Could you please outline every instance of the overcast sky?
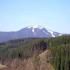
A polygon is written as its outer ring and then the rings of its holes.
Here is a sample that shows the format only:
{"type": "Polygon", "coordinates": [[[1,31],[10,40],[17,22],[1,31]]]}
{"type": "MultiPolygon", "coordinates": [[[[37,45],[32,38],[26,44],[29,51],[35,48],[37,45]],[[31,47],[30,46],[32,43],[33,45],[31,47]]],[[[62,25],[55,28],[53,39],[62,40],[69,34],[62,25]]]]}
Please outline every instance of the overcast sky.
{"type": "Polygon", "coordinates": [[[40,25],[40,26],[48,28],[54,31],[56,31],[62,33],[70,33],[70,0],[0,0],[0,31],[15,31],[23,28],[27,26],[34,25],[40,25]]]}

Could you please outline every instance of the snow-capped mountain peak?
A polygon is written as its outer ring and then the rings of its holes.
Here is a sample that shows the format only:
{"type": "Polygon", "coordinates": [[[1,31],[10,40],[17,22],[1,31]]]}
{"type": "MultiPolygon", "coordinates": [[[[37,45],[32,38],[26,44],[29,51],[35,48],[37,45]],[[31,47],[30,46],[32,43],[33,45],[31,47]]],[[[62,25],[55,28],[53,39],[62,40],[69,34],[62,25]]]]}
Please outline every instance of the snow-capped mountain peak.
{"type": "Polygon", "coordinates": [[[35,28],[42,29],[43,27],[39,25],[32,25],[27,27],[28,28],[35,28]]]}
{"type": "Polygon", "coordinates": [[[48,29],[40,26],[29,26],[27,27],[26,27],[18,31],[14,32],[0,32],[0,42],[2,42],[14,39],[27,38],[44,38],[55,37],[63,35],[62,34],[48,29]]]}
{"type": "Polygon", "coordinates": [[[30,32],[33,33],[31,35],[33,35],[33,37],[56,37],[57,36],[63,35],[57,32],[51,30],[47,28],[45,28],[39,25],[37,26],[35,25],[35,26],[28,26],[28,27],[26,27],[28,31],[29,30],[28,34],[30,32]],[[30,31],[31,30],[31,31],[30,31]]]}

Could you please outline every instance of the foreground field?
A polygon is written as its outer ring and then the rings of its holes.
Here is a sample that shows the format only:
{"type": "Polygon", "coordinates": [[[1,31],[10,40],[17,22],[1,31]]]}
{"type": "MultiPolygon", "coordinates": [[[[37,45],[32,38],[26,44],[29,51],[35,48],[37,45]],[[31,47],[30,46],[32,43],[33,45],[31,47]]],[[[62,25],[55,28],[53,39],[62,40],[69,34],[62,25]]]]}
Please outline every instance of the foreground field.
{"type": "Polygon", "coordinates": [[[38,39],[37,38],[31,39],[24,39],[12,40],[4,43],[0,43],[0,63],[4,64],[2,65],[0,65],[1,69],[0,67],[0,70],[70,70],[70,37],[69,35],[65,36],[67,35],[63,36],[57,37],[56,38],[52,38],[44,39],[46,38],[38,39]]]}
{"type": "Polygon", "coordinates": [[[17,59],[13,60],[10,64],[9,63],[7,67],[2,65],[0,65],[1,69],[0,67],[0,70],[54,70],[53,66],[50,64],[47,57],[49,57],[49,51],[47,49],[46,51],[42,53],[37,56],[33,56],[33,57],[23,61],[17,59]],[[35,59],[35,57],[36,57],[36,58],[35,59]]]}

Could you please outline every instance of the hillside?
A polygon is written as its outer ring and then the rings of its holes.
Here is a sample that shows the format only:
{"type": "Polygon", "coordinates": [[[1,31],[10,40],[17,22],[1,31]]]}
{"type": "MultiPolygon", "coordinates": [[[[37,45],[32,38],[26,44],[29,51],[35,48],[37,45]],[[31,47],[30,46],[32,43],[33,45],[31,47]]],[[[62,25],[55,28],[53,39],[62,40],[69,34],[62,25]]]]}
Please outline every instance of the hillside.
{"type": "Polygon", "coordinates": [[[53,38],[40,38],[36,39],[38,38],[21,39],[12,40],[4,43],[0,43],[0,64],[2,64],[1,66],[5,65],[6,67],[7,68],[0,69],[1,70],[21,70],[19,69],[24,70],[30,70],[28,69],[33,70],[69,70],[70,68],[69,69],[70,63],[70,51],[69,53],[70,47],[70,37],[69,35],[65,36],[67,35],[53,38]]]}
{"type": "Polygon", "coordinates": [[[17,69],[22,70],[54,70],[53,66],[48,62],[49,57],[48,59],[45,57],[48,57],[49,53],[47,49],[46,51],[42,53],[35,57],[37,57],[37,58],[33,57],[28,59],[21,62],[21,60],[16,59],[11,62],[10,62],[9,66],[7,66],[5,67],[4,65],[0,65],[4,67],[1,68],[0,69],[1,70],[19,70],[17,69]],[[39,58],[40,58],[39,62],[38,59],[39,58]],[[18,61],[18,65],[17,63],[18,61]]]}

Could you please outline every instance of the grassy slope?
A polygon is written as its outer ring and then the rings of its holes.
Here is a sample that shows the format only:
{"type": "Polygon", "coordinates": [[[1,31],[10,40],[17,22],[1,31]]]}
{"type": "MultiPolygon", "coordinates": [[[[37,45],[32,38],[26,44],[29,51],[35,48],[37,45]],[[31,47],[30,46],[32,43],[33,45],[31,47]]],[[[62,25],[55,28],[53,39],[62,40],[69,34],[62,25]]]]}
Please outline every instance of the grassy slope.
{"type": "MultiPolygon", "coordinates": [[[[38,50],[36,49],[40,49],[38,51],[39,51],[40,51],[41,45],[42,47],[46,46],[42,44],[42,42],[46,42],[44,44],[46,43],[49,49],[50,46],[51,49],[50,49],[52,53],[55,53],[51,55],[53,56],[51,57],[58,57],[54,54],[57,54],[59,56],[58,50],[60,53],[60,49],[62,49],[57,47],[66,47],[67,43],[69,46],[70,42],[70,36],[62,36],[60,37],[53,38],[47,39],[29,39],[15,40],[10,41],[6,43],[0,44],[0,59],[2,56],[3,60],[4,61],[5,61],[7,58],[9,62],[8,65],[10,65],[7,70],[19,70],[17,69],[21,70],[19,69],[24,70],[29,70],[27,69],[33,70],[38,70],[36,69],[40,70],[38,69],[42,70],[46,70],[49,69],[50,70],[54,70],[55,67],[56,67],[57,67],[56,69],[56,70],[60,70],[58,69],[58,66],[56,66],[56,63],[55,65],[56,61],[58,61],[59,62],[57,58],[55,62],[55,60],[53,59],[51,60],[53,61],[54,60],[54,63],[52,62],[52,64],[54,67],[54,68],[53,68],[49,62],[51,62],[46,58],[50,57],[48,56],[50,52],[48,53],[46,50],[39,52],[36,51],[38,50]],[[33,47],[36,47],[35,52],[37,52],[37,53],[35,53],[32,51],[31,51],[33,47]],[[24,60],[19,60],[19,63],[17,59],[19,57],[23,59],[24,60]],[[10,58],[13,58],[11,62],[10,59],[10,58]],[[20,65],[17,65],[17,61],[18,63],[20,65]],[[17,66],[14,67],[15,64],[17,66]],[[54,50],[51,50],[52,48],[54,50]],[[16,62],[15,60],[16,58],[16,62]],[[12,64],[13,66],[11,66],[12,64]],[[34,56],[35,55],[37,56],[34,56]]],[[[64,56],[63,57],[65,58],[66,57],[68,58],[68,56],[64,56]]],[[[68,49],[65,51],[68,52],[68,49]]],[[[67,61],[69,60],[67,59],[66,59],[67,61]]],[[[4,62],[2,63],[6,64],[4,62]]],[[[63,52],[62,54],[63,55],[63,52]]],[[[58,65],[58,62],[57,64],[58,65]]]]}
{"type": "Polygon", "coordinates": [[[36,56],[36,57],[40,57],[40,64],[38,63],[39,61],[37,61],[37,58],[34,58],[35,59],[35,62],[33,62],[33,57],[26,60],[25,60],[25,62],[24,61],[21,62],[21,61],[20,61],[16,59],[16,60],[13,60],[9,65],[11,66],[8,66],[9,67],[3,68],[2,70],[54,70],[53,66],[49,62],[47,62],[49,60],[46,57],[48,57],[49,54],[49,51],[47,50],[42,53],[36,56]],[[15,65],[18,63],[16,61],[19,61],[18,66],[15,65]],[[37,64],[37,66],[34,65],[37,64]],[[12,63],[14,63],[12,64],[12,63]],[[23,63],[22,63],[23,62],[23,63]],[[13,66],[12,66],[13,65],[13,66]],[[25,66],[24,66],[25,65],[25,66]]]}

